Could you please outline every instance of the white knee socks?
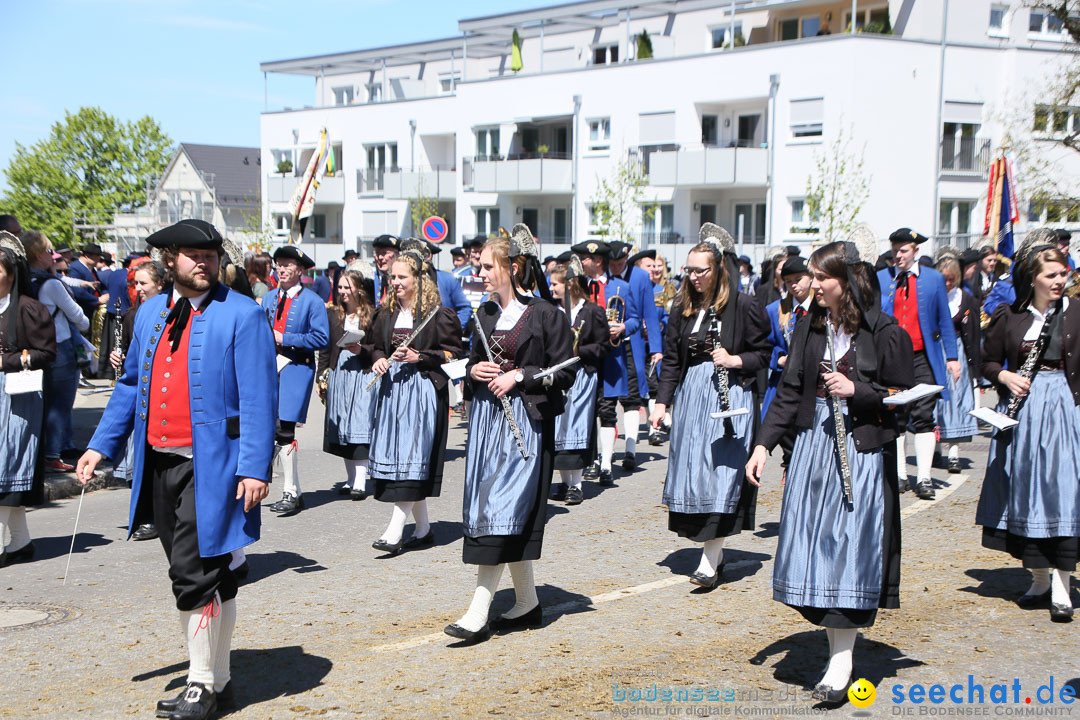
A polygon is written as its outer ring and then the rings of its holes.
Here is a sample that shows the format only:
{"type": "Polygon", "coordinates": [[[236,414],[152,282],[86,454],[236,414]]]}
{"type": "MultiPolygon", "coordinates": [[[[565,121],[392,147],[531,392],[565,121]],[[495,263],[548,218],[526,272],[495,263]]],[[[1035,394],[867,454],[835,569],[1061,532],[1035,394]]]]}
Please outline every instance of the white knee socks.
{"type": "Polygon", "coordinates": [[[513,619],[524,615],[535,608],[540,603],[536,593],[533,570],[533,560],[508,563],[515,591],[515,605],[502,616],[506,619],[513,619]]]}
{"type": "Polygon", "coordinates": [[[625,452],[629,455],[634,455],[636,451],[636,443],[639,433],[641,420],[640,415],[640,410],[634,410],[623,413],[623,428],[626,438],[625,452]]]}
{"type": "Polygon", "coordinates": [[[279,456],[282,466],[283,488],[283,493],[295,495],[299,497],[301,492],[298,475],[298,448],[295,442],[287,445],[279,446],[279,456]]]}
{"type": "Polygon", "coordinates": [[[1051,589],[1051,577],[1052,571],[1048,568],[1035,568],[1030,569],[1033,579],[1032,584],[1025,594],[1030,596],[1039,595],[1051,589]]]}
{"type": "Polygon", "coordinates": [[[1055,569],[1050,572],[1051,580],[1051,602],[1055,604],[1061,604],[1071,606],[1070,589],[1071,575],[1068,571],[1055,569]]]}
{"type": "Polygon", "coordinates": [[[352,489],[361,492],[366,492],[367,481],[368,477],[368,460],[349,460],[344,460],[346,472],[346,480],[345,484],[352,489]]]}
{"type": "Polygon", "coordinates": [[[25,507],[0,507],[0,548],[3,548],[5,529],[11,534],[11,540],[6,549],[11,552],[20,550],[30,543],[32,538],[27,527],[25,507]]]}
{"type": "Polygon", "coordinates": [[[852,670],[852,659],[854,643],[857,636],[857,629],[842,629],[826,628],[830,646],[830,659],[824,676],[820,683],[831,689],[845,689],[849,683],[852,670]]]}
{"type": "Polygon", "coordinates": [[[907,473],[906,450],[905,446],[906,434],[902,433],[897,437],[896,444],[896,454],[897,472],[900,488],[903,489],[907,483],[907,473]]]}
{"type": "Polygon", "coordinates": [[[430,526],[427,509],[426,499],[414,503],[412,509],[412,513],[415,524],[413,534],[413,536],[418,538],[426,536],[430,530],[430,526]]]}
{"type": "Polygon", "coordinates": [[[235,598],[221,603],[220,614],[220,625],[219,630],[213,638],[214,644],[214,685],[213,689],[215,693],[221,692],[230,679],[230,661],[231,639],[234,631],[236,620],[236,603],[235,598]]]}
{"type": "Polygon", "coordinates": [[[929,479],[931,476],[931,469],[936,442],[935,435],[932,431],[927,433],[919,433],[915,435],[915,443],[917,474],[917,479],[929,479]]]}
{"type": "Polygon", "coordinates": [[[230,680],[229,659],[232,635],[235,627],[236,615],[235,599],[222,603],[216,595],[211,604],[192,611],[180,611],[181,625],[185,633],[189,652],[189,669],[187,681],[201,684],[219,693],[230,680]]]}
{"type": "Polygon", "coordinates": [[[404,502],[400,503],[395,503],[391,519],[380,539],[389,544],[395,544],[401,540],[403,530],[413,506],[414,502],[404,502]]]}
{"type": "Polygon", "coordinates": [[[705,541],[700,562],[696,572],[712,577],[716,572],[723,555],[723,549],[726,538],[721,537],[705,541]]]}
{"type": "Polygon", "coordinates": [[[500,564],[492,566],[478,566],[477,583],[472,601],[465,615],[455,623],[470,632],[476,632],[488,622],[488,615],[493,596],[497,589],[504,565],[500,564]]]}
{"type": "Polygon", "coordinates": [[[958,444],[953,443],[949,445],[948,454],[948,458],[950,461],[955,460],[959,460],[959,448],[958,444]]]}
{"type": "Polygon", "coordinates": [[[246,560],[246,555],[243,548],[231,551],[231,557],[229,565],[229,570],[235,570],[241,566],[246,560]]]}
{"type": "Polygon", "coordinates": [[[583,469],[574,469],[576,470],[564,471],[560,471],[564,482],[570,487],[575,487],[580,488],[582,484],[583,473],[583,469]]]}
{"type": "Polygon", "coordinates": [[[615,427],[601,427],[599,435],[599,450],[601,466],[601,470],[611,471],[612,457],[614,450],[616,431],[615,427]]]}

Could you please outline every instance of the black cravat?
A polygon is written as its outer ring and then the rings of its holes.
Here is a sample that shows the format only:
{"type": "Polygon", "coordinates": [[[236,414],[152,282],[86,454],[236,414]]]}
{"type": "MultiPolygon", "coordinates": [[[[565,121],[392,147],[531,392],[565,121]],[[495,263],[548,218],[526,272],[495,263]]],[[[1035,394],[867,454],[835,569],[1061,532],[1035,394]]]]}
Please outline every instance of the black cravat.
{"type": "Polygon", "coordinates": [[[600,302],[601,289],[602,285],[599,281],[595,280],[590,280],[590,287],[591,297],[594,303],[599,304],[600,302]]]}
{"type": "Polygon", "coordinates": [[[191,313],[191,304],[187,297],[181,297],[178,301],[174,303],[167,318],[166,323],[169,327],[169,331],[168,338],[171,344],[171,348],[173,352],[177,351],[181,342],[184,331],[188,323],[191,313]]]}
{"type": "Polygon", "coordinates": [[[906,298],[910,296],[909,279],[911,273],[907,271],[900,271],[897,276],[896,285],[897,294],[902,287],[906,298]]]}
{"type": "Polygon", "coordinates": [[[280,320],[284,311],[287,294],[284,292],[280,292],[278,299],[277,307],[276,312],[276,320],[280,320]]]}

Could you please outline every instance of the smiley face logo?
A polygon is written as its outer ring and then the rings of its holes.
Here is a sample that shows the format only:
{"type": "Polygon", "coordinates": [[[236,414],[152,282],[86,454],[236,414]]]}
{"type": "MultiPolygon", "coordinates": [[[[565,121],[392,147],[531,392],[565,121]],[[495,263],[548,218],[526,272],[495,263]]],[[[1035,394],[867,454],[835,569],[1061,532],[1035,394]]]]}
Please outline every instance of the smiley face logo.
{"type": "Polygon", "coordinates": [[[860,708],[866,708],[873,704],[876,698],[876,687],[866,679],[862,678],[851,684],[848,691],[848,697],[853,706],[860,708]]]}

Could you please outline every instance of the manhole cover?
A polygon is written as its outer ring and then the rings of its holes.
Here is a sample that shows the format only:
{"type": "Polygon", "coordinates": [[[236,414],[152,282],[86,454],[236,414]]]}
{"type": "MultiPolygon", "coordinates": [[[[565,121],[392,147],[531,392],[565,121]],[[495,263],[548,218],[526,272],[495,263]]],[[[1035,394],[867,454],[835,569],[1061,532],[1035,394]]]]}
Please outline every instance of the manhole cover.
{"type": "Polygon", "coordinates": [[[48,603],[20,602],[0,602],[0,632],[5,632],[19,630],[68,621],[78,617],[79,613],[76,609],[48,603]]]}

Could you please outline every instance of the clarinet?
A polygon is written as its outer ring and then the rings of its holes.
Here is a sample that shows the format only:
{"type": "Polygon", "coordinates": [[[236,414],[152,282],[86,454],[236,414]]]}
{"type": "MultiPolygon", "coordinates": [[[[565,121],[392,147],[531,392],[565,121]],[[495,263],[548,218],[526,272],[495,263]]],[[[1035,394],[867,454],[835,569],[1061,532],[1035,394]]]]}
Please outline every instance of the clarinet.
{"type": "MultiPolygon", "coordinates": [[[[852,476],[847,450],[847,433],[843,413],[843,402],[841,398],[830,393],[835,425],[836,444],[839,457],[844,499],[849,505],[853,505],[852,476]]],[[[836,373],[836,358],[834,338],[834,331],[831,320],[827,318],[826,323],[831,372],[836,373]]]]}
{"type": "Polygon", "coordinates": [[[121,347],[122,343],[122,326],[121,301],[118,297],[115,304],[116,318],[114,329],[114,349],[121,354],[121,362],[118,367],[114,368],[114,385],[118,383],[123,373],[123,352],[121,347]]]}
{"type": "MultiPolygon", "coordinates": [[[[423,320],[403,342],[396,349],[408,348],[410,344],[414,341],[427,324],[438,314],[440,307],[436,307],[432,312],[427,315],[423,320]]],[[[366,386],[365,391],[369,393],[383,376],[376,374],[366,386]]]]}
{"type": "MultiPolygon", "coordinates": [[[[523,459],[528,460],[530,456],[526,448],[521,430],[514,417],[509,397],[504,394],[500,399],[504,416],[508,423],[523,459]]],[[[489,362],[496,364],[494,356],[477,314],[477,310],[474,308],[473,312],[475,333],[479,336],[484,350],[489,362]]]]}
{"type": "MultiPolygon", "coordinates": [[[[714,370],[715,376],[719,390],[719,397],[722,412],[730,410],[730,377],[728,368],[714,364],[714,370]]],[[[712,325],[712,330],[715,336],[714,341],[714,351],[722,348],[720,340],[720,330],[721,328],[719,318],[714,314],[712,325]]]]}
{"type": "MultiPolygon", "coordinates": [[[[1021,377],[1031,380],[1037,372],[1037,365],[1041,360],[1049,339],[1051,319],[1056,309],[1050,307],[1047,312],[1044,322],[1034,346],[1017,373],[1021,377]]],[[[1015,420],[1027,396],[1011,395],[1005,415],[1015,420]]]]}

